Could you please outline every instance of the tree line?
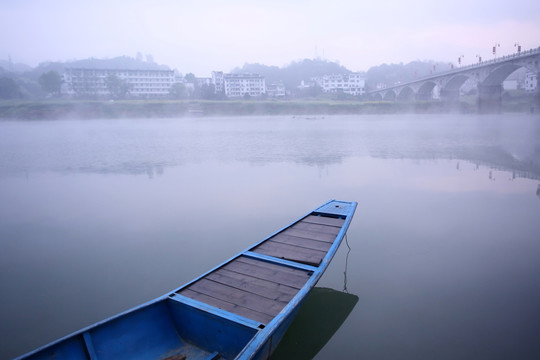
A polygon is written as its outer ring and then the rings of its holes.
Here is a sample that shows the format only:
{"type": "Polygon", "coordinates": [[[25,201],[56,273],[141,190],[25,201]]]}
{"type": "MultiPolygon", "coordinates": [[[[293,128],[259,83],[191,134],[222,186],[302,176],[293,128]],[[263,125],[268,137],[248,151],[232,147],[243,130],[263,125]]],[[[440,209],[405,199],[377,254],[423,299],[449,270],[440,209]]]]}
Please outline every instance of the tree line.
{"type": "MultiPolygon", "coordinates": [[[[31,99],[61,96],[62,79],[61,75],[67,67],[77,68],[118,69],[168,69],[167,65],[157,65],[149,54],[145,62],[139,53],[136,59],[124,56],[111,59],[92,59],[80,60],[67,63],[54,62],[44,63],[29,71],[21,72],[8,71],[3,68],[7,63],[0,63],[0,99],[31,99]]],[[[267,84],[281,82],[292,97],[303,98],[333,97],[339,99],[345,99],[351,97],[345,94],[323,94],[322,90],[310,80],[326,74],[348,74],[352,71],[338,63],[322,59],[305,59],[300,61],[295,61],[284,67],[271,66],[255,63],[247,63],[240,67],[233,69],[231,73],[253,73],[263,75],[267,84]],[[298,85],[303,81],[312,85],[308,87],[299,88],[298,85]]],[[[404,82],[439,71],[449,70],[452,64],[438,63],[431,61],[415,61],[407,64],[384,64],[373,67],[364,73],[366,81],[366,91],[373,89],[382,84],[389,86],[399,82],[404,82]]],[[[183,82],[175,83],[171,88],[168,97],[172,99],[206,99],[213,100],[225,98],[223,94],[216,94],[213,84],[204,83],[200,84],[193,73],[188,73],[183,78],[183,82]]],[[[115,75],[110,75],[106,80],[106,86],[112,99],[120,99],[129,97],[130,84],[115,75]]],[[[81,97],[93,95],[80,93],[81,97]]]]}

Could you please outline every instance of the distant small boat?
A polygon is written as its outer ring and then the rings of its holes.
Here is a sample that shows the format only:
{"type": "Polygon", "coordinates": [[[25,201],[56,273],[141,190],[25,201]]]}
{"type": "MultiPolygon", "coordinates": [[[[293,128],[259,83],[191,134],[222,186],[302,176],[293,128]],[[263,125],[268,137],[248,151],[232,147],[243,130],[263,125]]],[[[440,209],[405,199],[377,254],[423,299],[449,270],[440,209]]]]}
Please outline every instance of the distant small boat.
{"type": "Polygon", "coordinates": [[[358,203],[331,200],[277,232],[192,281],[173,291],[149,302],[76,332],[35,350],[16,359],[81,359],[90,360],[145,359],[176,360],[249,359],[268,359],[274,350],[308,294],[318,281],[334,256],[345,235],[358,203]]]}
{"type": "Polygon", "coordinates": [[[187,110],[188,114],[195,115],[202,115],[204,112],[201,106],[197,104],[193,105],[189,105],[187,110]]]}

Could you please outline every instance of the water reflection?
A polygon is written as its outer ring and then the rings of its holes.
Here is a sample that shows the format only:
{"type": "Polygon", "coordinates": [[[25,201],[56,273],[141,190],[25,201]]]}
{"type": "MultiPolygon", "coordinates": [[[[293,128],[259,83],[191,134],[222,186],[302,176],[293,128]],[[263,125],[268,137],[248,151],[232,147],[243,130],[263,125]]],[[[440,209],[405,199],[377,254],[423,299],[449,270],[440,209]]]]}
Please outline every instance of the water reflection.
{"type": "Polygon", "coordinates": [[[345,243],[347,250],[345,257],[345,267],[343,273],[343,291],[338,291],[330,288],[316,287],[310,292],[308,296],[291,325],[285,334],[283,339],[272,356],[272,360],[291,359],[313,359],[339,329],[352,311],[359,299],[357,295],[350,294],[347,287],[347,280],[348,262],[351,249],[348,240],[347,234],[345,234],[345,243]]]}
{"type": "Polygon", "coordinates": [[[163,173],[166,167],[179,166],[189,163],[212,160],[225,161],[244,161],[251,164],[263,164],[283,162],[322,167],[341,163],[348,158],[356,156],[367,156],[384,159],[457,159],[456,169],[460,169],[460,159],[496,170],[513,171],[517,177],[540,179],[540,123],[536,117],[516,115],[504,115],[491,117],[475,116],[392,115],[388,116],[333,116],[311,120],[286,117],[259,117],[137,120],[49,121],[35,123],[5,122],[0,125],[0,153],[4,154],[0,162],[0,174],[48,171],[95,173],[145,174],[150,178],[163,173]]]}
{"type": "Polygon", "coordinates": [[[313,359],[326,344],[330,340],[350,314],[359,300],[358,296],[328,288],[323,288],[315,287],[310,293],[272,356],[272,360],[292,359],[299,360],[308,360],[313,359]]]}

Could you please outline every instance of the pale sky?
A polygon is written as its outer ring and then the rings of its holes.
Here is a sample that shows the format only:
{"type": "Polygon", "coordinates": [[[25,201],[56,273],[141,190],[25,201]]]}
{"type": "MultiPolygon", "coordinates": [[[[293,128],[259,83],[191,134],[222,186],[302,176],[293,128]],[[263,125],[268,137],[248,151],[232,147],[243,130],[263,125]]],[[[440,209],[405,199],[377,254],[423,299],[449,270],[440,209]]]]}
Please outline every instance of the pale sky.
{"type": "Polygon", "coordinates": [[[139,52],[152,55],[155,61],[185,73],[192,72],[199,76],[209,76],[212,70],[228,71],[247,62],[256,62],[268,65],[284,66],[294,61],[317,56],[340,63],[353,71],[364,71],[379,64],[429,60],[457,63],[457,58],[464,54],[463,64],[477,63],[477,54],[485,60],[493,58],[492,47],[498,43],[497,55],[510,54],[516,50],[514,44],[519,41],[523,50],[540,47],[540,0],[444,0],[409,0],[405,1],[385,0],[360,1],[340,0],[263,0],[228,0],[128,0],[0,0],[0,58],[35,66],[42,61],[62,61],[90,58],[109,58],[125,55],[133,57],[139,52]]]}

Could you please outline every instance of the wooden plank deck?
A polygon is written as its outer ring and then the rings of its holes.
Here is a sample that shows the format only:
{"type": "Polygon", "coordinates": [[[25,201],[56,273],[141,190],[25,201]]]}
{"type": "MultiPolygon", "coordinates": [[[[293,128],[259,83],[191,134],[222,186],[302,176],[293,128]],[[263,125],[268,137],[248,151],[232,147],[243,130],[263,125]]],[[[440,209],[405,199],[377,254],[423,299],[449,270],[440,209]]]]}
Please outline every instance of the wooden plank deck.
{"type": "Polygon", "coordinates": [[[318,266],[326,254],[328,252],[319,250],[278,242],[271,240],[269,240],[254,249],[255,252],[274,257],[297,262],[313,266],[318,266]]]}
{"type": "Polygon", "coordinates": [[[299,237],[288,235],[281,233],[271,238],[271,240],[275,242],[279,242],[287,244],[294,245],[307,248],[314,249],[326,252],[329,250],[332,245],[332,243],[321,241],[314,240],[306,238],[299,237]]]}
{"type": "Polygon", "coordinates": [[[292,229],[303,230],[317,232],[325,234],[329,234],[335,236],[339,233],[340,229],[341,228],[327,225],[316,224],[308,222],[305,222],[301,221],[293,226],[292,229]]]}
{"type": "Polygon", "coordinates": [[[302,221],[307,222],[311,222],[311,223],[327,225],[331,226],[335,226],[340,228],[343,226],[345,219],[339,218],[329,217],[323,216],[309,215],[303,219],[302,220],[302,221]]]}
{"type": "Polygon", "coordinates": [[[263,324],[270,322],[297,293],[302,286],[307,282],[311,273],[308,271],[241,256],[222,267],[217,269],[199,280],[178,292],[180,294],[241,316],[254,320],[263,324]]]}
{"type": "MultiPolygon", "coordinates": [[[[179,294],[253,320],[266,325],[283,309],[305,284],[311,275],[311,271],[306,270],[242,255],[179,291],[179,294]]],[[[313,266],[319,266],[334,242],[344,223],[343,218],[309,215],[286,229],[251,249],[252,252],[313,266]]]]}
{"type": "Polygon", "coordinates": [[[266,255],[314,266],[319,266],[341,230],[344,220],[339,218],[310,215],[269,239],[253,249],[252,251],[266,255]]]}
{"type": "Polygon", "coordinates": [[[240,315],[258,322],[263,324],[267,324],[272,320],[274,316],[272,316],[257,312],[235,304],[233,302],[225,301],[203,294],[193,291],[188,288],[180,292],[181,295],[188,297],[193,299],[207,304],[227,311],[235,314],[240,315]]]}
{"type": "Polygon", "coordinates": [[[283,231],[282,233],[288,235],[306,238],[309,239],[330,242],[328,243],[333,243],[336,237],[335,235],[330,234],[322,233],[315,231],[306,230],[293,228],[289,228],[289,229],[283,231]]]}

